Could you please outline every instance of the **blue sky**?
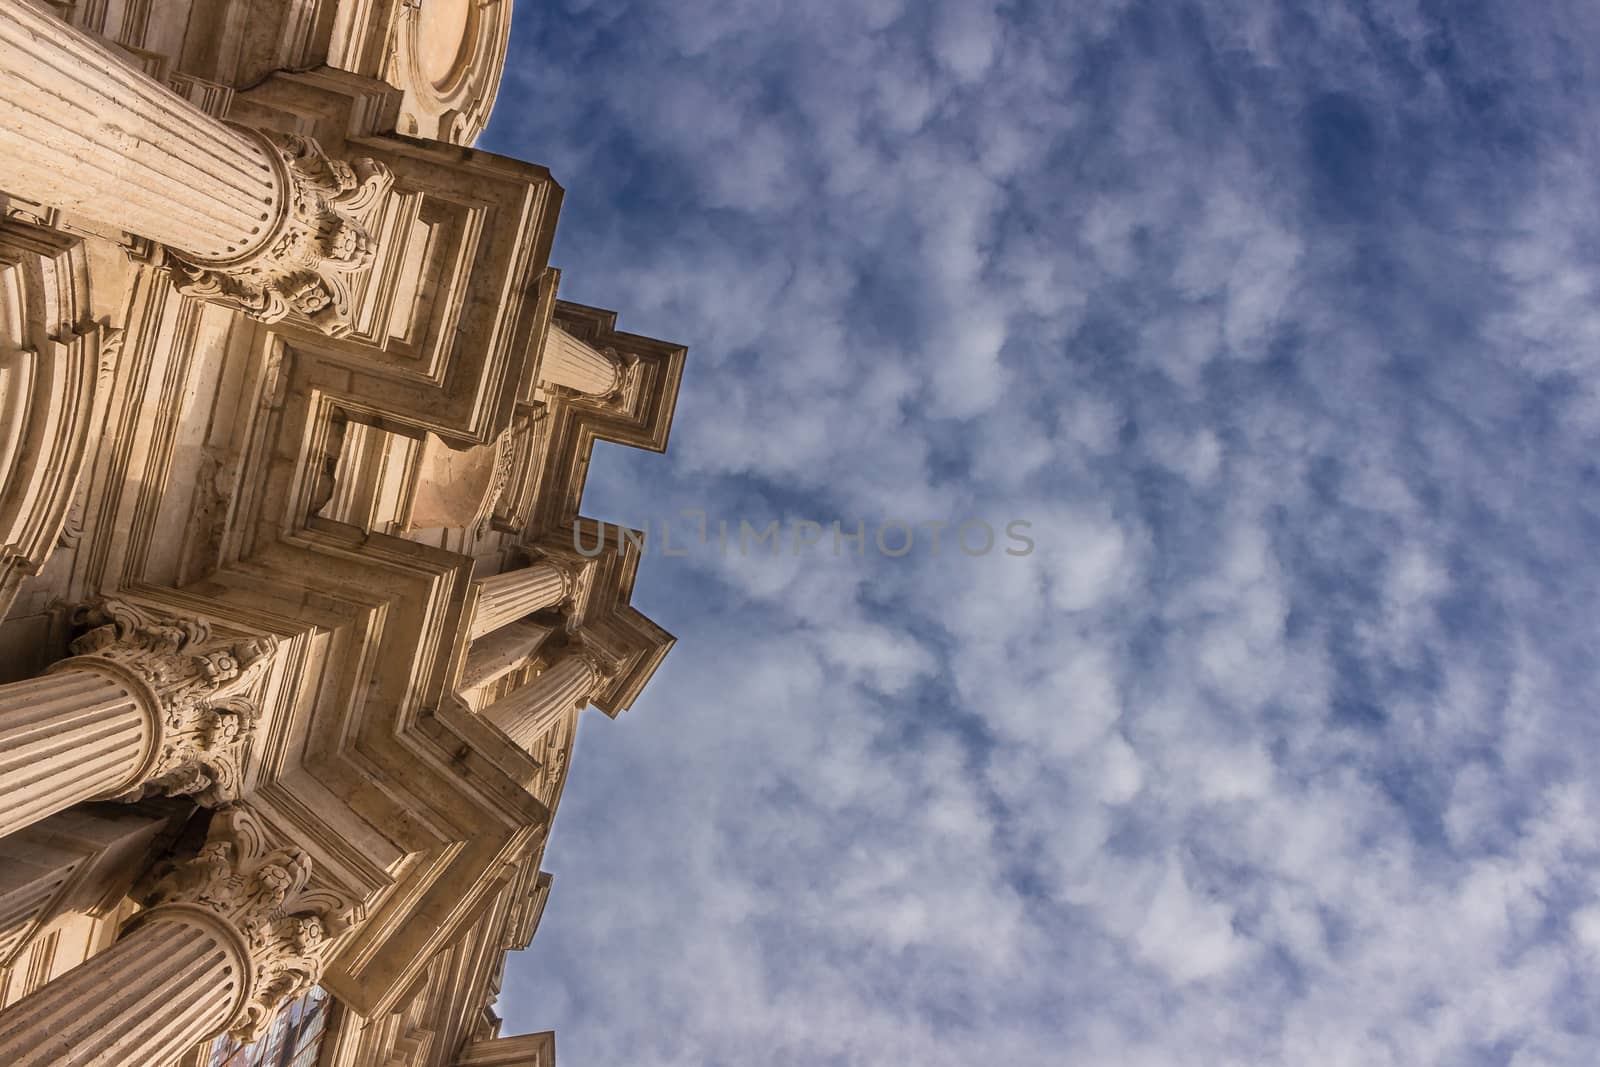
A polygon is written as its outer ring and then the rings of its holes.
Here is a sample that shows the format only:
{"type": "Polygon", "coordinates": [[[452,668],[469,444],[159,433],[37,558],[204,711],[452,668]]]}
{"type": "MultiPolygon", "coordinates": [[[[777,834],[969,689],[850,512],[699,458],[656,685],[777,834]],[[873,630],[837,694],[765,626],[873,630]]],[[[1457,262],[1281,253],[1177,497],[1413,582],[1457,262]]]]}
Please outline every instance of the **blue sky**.
{"type": "Polygon", "coordinates": [[[556,886],[535,947],[511,959],[500,1007],[511,1031],[556,1028],[564,1067],[631,1065],[1591,1065],[1600,1046],[1600,731],[1594,717],[1600,428],[1600,10],[1591,5],[1163,3],[519,3],[507,80],[484,147],[548,164],[568,191],[555,253],[567,298],[620,309],[622,327],[691,346],[669,455],[600,448],[585,510],[633,526],[702,508],[714,519],[867,523],[868,552],[717,553],[645,559],[635,601],[681,639],[646,695],[623,719],[587,718],[546,862],[556,886]],[[890,520],[1029,521],[1035,552],[970,556],[922,540],[898,559],[876,552],[870,532],[890,520]]]}

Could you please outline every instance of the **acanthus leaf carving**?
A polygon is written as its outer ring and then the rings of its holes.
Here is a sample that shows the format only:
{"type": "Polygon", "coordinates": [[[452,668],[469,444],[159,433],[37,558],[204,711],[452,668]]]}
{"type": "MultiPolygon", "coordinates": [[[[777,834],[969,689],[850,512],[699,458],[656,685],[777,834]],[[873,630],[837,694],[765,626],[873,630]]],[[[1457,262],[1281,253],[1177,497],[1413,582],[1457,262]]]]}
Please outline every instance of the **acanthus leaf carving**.
{"type": "Polygon", "coordinates": [[[232,803],[216,810],[206,843],[194,857],[168,866],[141,897],[148,907],[185,903],[211,911],[238,931],[249,952],[251,979],[246,994],[227,1031],[238,1040],[247,1043],[263,1035],[280,1004],[303,994],[319,981],[331,943],[348,927],[354,908],[337,894],[312,888],[313,862],[303,848],[274,846],[267,829],[247,804],[232,803]]]}
{"type": "Polygon", "coordinates": [[[350,333],[351,300],[348,276],[371,265],[376,245],[371,231],[372,217],[392,187],[393,177],[386,165],[363,157],[348,162],[330,157],[315,140],[305,136],[238,127],[263,145],[287,181],[286,209],[263,243],[249,254],[223,263],[187,257],[168,248],[167,257],[175,270],[179,290],[189,296],[219,302],[267,323],[279,322],[295,311],[331,337],[350,333]]]}
{"type": "Polygon", "coordinates": [[[493,518],[500,508],[502,499],[511,480],[518,456],[518,445],[523,437],[514,426],[503,432],[497,440],[493,467],[489,483],[486,488],[482,504],[474,521],[474,529],[476,536],[482,537],[489,531],[493,518]]]}
{"type": "Polygon", "coordinates": [[[86,659],[108,663],[140,681],[157,704],[151,712],[159,717],[159,741],[155,758],[143,781],[116,798],[130,801],[153,795],[188,795],[213,807],[239,796],[244,757],[259,718],[259,710],[249,691],[271,665],[276,638],[214,639],[205,620],[166,617],[119,599],[105,598],[80,608],[75,619],[91,628],[70,644],[79,665],[86,659]]]}

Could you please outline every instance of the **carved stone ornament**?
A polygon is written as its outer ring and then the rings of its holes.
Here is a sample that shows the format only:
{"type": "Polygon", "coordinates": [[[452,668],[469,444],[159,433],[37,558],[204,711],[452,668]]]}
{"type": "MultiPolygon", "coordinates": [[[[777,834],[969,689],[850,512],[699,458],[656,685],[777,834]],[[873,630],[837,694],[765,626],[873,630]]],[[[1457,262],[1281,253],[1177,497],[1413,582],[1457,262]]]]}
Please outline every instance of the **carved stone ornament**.
{"type": "Polygon", "coordinates": [[[370,228],[373,216],[392,186],[393,176],[385,165],[366,158],[346,162],[329,157],[315,140],[304,136],[237,127],[265,146],[274,166],[283,174],[288,194],[264,241],[245,255],[226,261],[202,260],[166,250],[181,293],[224,304],[267,323],[281,321],[293,310],[330,336],[341,336],[351,331],[349,275],[371,265],[375,244],[370,228]]]}
{"type": "Polygon", "coordinates": [[[640,361],[636,354],[629,352],[619,352],[615,347],[607,346],[602,350],[606,356],[614,361],[617,367],[616,376],[616,384],[610,392],[600,399],[606,404],[613,404],[623,399],[630,381],[636,376],[640,361]]]}
{"type": "Polygon", "coordinates": [[[581,711],[597,694],[602,692],[615,682],[623,665],[615,656],[592,641],[578,635],[569,639],[568,653],[585,661],[593,671],[594,679],[591,692],[580,697],[578,705],[581,711]]]}
{"type": "Polygon", "coordinates": [[[272,846],[266,828],[246,805],[232,804],[216,810],[206,842],[196,856],[168,868],[142,896],[145,905],[188,904],[209,910],[230,924],[242,936],[250,957],[250,983],[227,1032],[246,1044],[262,1036],[280,1004],[305,993],[320,980],[326,957],[334,939],[348,927],[352,908],[334,893],[311,888],[312,862],[305,850],[272,846]]]}
{"type": "Polygon", "coordinates": [[[548,746],[542,769],[543,773],[543,785],[546,790],[554,790],[560,781],[565,770],[567,755],[565,747],[556,742],[552,742],[548,746]]]}
{"type": "Polygon", "coordinates": [[[475,519],[475,529],[477,536],[482,537],[489,531],[492,519],[500,508],[518,459],[518,445],[524,436],[512,428],[503,432],[497,440],[492,474],[484,496],[484,503],[475,519]]]}
{"type": "MultiPolygon", "coordinates": [[[[116,673],[136,679],[154,702],[160,731],[153,762],[142,783],[115,799],[133,801],[152,795],[190,795],[208,806],[223,803],[238,796],[242,760],[258,718],[258,708],[247,692],[269,667],[277,640],[266,636],[233,641],[213,639],[208,624],[201,620],[167,618],[120,600],[107,598],[79,608],[74,620],[92,627],[70,645],[79,666],[85,657],[109,665],[116,673]]],[[[74,666],[74,660],[64,660],[59,666],[74,666]]]]}

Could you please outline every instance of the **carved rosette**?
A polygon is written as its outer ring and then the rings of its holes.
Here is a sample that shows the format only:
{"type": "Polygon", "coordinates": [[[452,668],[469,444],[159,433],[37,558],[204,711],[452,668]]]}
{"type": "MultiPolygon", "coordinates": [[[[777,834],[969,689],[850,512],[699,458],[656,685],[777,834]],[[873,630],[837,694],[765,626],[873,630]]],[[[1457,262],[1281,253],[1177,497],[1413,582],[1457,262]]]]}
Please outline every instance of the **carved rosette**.
{"type": "Polygon", "coordinates": [[[241,257],[224,261],[204,260],[167,249],[181,291],[190,296],[224,304],[269,324],[296,312],[328,335],[341,336],[351,331],[349,275],[370,266],[376,244],[371,231],[372,219],[392,185],[392,174],[385,165],[364,157],[347,162],[329,157],[315,140],[304,136],[236,127],[264,146],[287,194],[265,240],[241,257]]]}
{"type": "Polygon", "coordinates": [[[326,957],[336,937],[349,927],[353,906],[336,894],[312,887],[313,863],[303,849],[273,846],[266,828],[246,805],[233,803],[216,811],[206,843],[195,857],[172,866],[141,896],[146,906],[185,905],[201,908],[222,919],[239,934],[248,953],[250,978],[227,1031],[241,1042],[254,1041],[264,1033],[281,1003],[305,993],[320,980],[326,957]]]}
{"type": "Polygon", "coordinates": [[[139,785],[115,798],[134,801],[150,795],[191,795],[203,804],[218,805],[238,796],[243,758],[258,719],[258,708],[247,692],[270,666],[276,639],[215,640],[204,620],[166,618],[118,599],[104,599],[79,609],[75,620],[92,627],[70,645],[74,656],[58,667],[96,665],[138,683],[156,720],[158,739],[152,761],[139,785]]]}

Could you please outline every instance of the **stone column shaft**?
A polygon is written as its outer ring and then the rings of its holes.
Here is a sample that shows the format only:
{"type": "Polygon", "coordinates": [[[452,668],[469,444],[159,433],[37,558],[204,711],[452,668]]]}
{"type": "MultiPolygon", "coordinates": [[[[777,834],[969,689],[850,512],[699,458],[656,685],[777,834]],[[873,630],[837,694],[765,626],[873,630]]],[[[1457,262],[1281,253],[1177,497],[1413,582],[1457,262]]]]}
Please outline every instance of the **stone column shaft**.
{"type": "Polygon", "coordinates": [[[622,381],[622,368],[617,360],[574,337],[553,323],[550,328],[540,368],[540,381],[566,387],[591,396],[606,396],[618,388],[622,381]]]}
{"type": "Polygon", "coordinates": [[[200,258],[222,261],[252,251],[264,241],[284,198],[284,183],[262,143],[211,117],[137,71],[99,42],[28,0],[0,1],[0,143],[6,161],[0,179],[6,190],[148,238],[200,258]]]}
{"type": "Polygon", "coordinates": [[[538,677],[488,707],[482,714],[522,748],[528,749],[569,710],[586,706],[600,677],[592,663],[583,655],[568,653],[538,677]]]}
{"type": "Polygon", "coordinates": [[[217,120],[131,67],[101,43],[29,0],[0,1],[0,190],[82,215],[87,220],[158,242],[181,290],[271,323],[296,312],[327,333],[341,335],[351,331],[349,274],[370,265],[375,242],[366,226],[393,184],[389,169],[371,160],[331,160],[311,138],[236,127],[217,120]]]}
{"type": "Polygon", "coordinates": [[[194,1045],[220,1032],[239,1010],[250,981],[250,959],[244,941],[221,920],[196,907],[171,905],[152,910],[116,944],[55,979],[0,1013],[0,1047],[11,1067],[166,1067],[194,1045]]]}
{"type": "Polygon", "coordinates": [[[165,820],[122,805],[79,805],[0,839],[0,966],[8,966],[40,928],[67,912],[90,910],[125,894],[146,861],[151,844],[165,826],[165,820]]]}
{"type": "Polygon", "coordinates": [[[138,791],[194,795],[212,804],[229,798],[238,787],[239,758],[256,720],[256,707],[246,692],[270,665],[275,639],[212,640],[209,625],[199,620],[171,619],[121,601],[107,600],[79,611],[79,620],[94,627],[71,643],[74,654],[41,677],[0,685],[0,836],[11,833],[84,800],[99,798],[137,799],[138,791]]]}
{"type": "Polygon", "coordinates": [[[73,665],[36,678],[0,685],[0,837],[9,834],[82,801],[119,792],[135,784],[151,761],[158,727],[152,714],[132,688],[110,674],[73,665]]]}
{"type": "Polygon", "coordinates": [[[244,804],[219,807],[198,854],[175,864],[139,897],[147,909],[135,915],[116,944],[0,1012],[0,1056],[8,1067],[166,1067],[198,1043],[227,1031],[244,1043],[261,1037],[281,1003],[305,992],[319,981],[333,935],[347,928],[354,905],[326,885],[312,886],[312,858],[297,846],[274,847],[278,832],[244,804]]]}
{"type": "Polygon", "coordinates": [[[548,627],[526,622],[514,622],[505,625],[479,639],[474,641],[458,686],[461,691],[477,690],[491,684],[512,671],[524,666],[550,631],[548,627]]]}
{"type": "Polygon", "coordinates": [[[550,563],[539,562],[524,568],[477,580],[478,596],[469,635],[475,639],[541,609],[559,604],[570,593],[570,581],[562,569],[550,563]]]}

